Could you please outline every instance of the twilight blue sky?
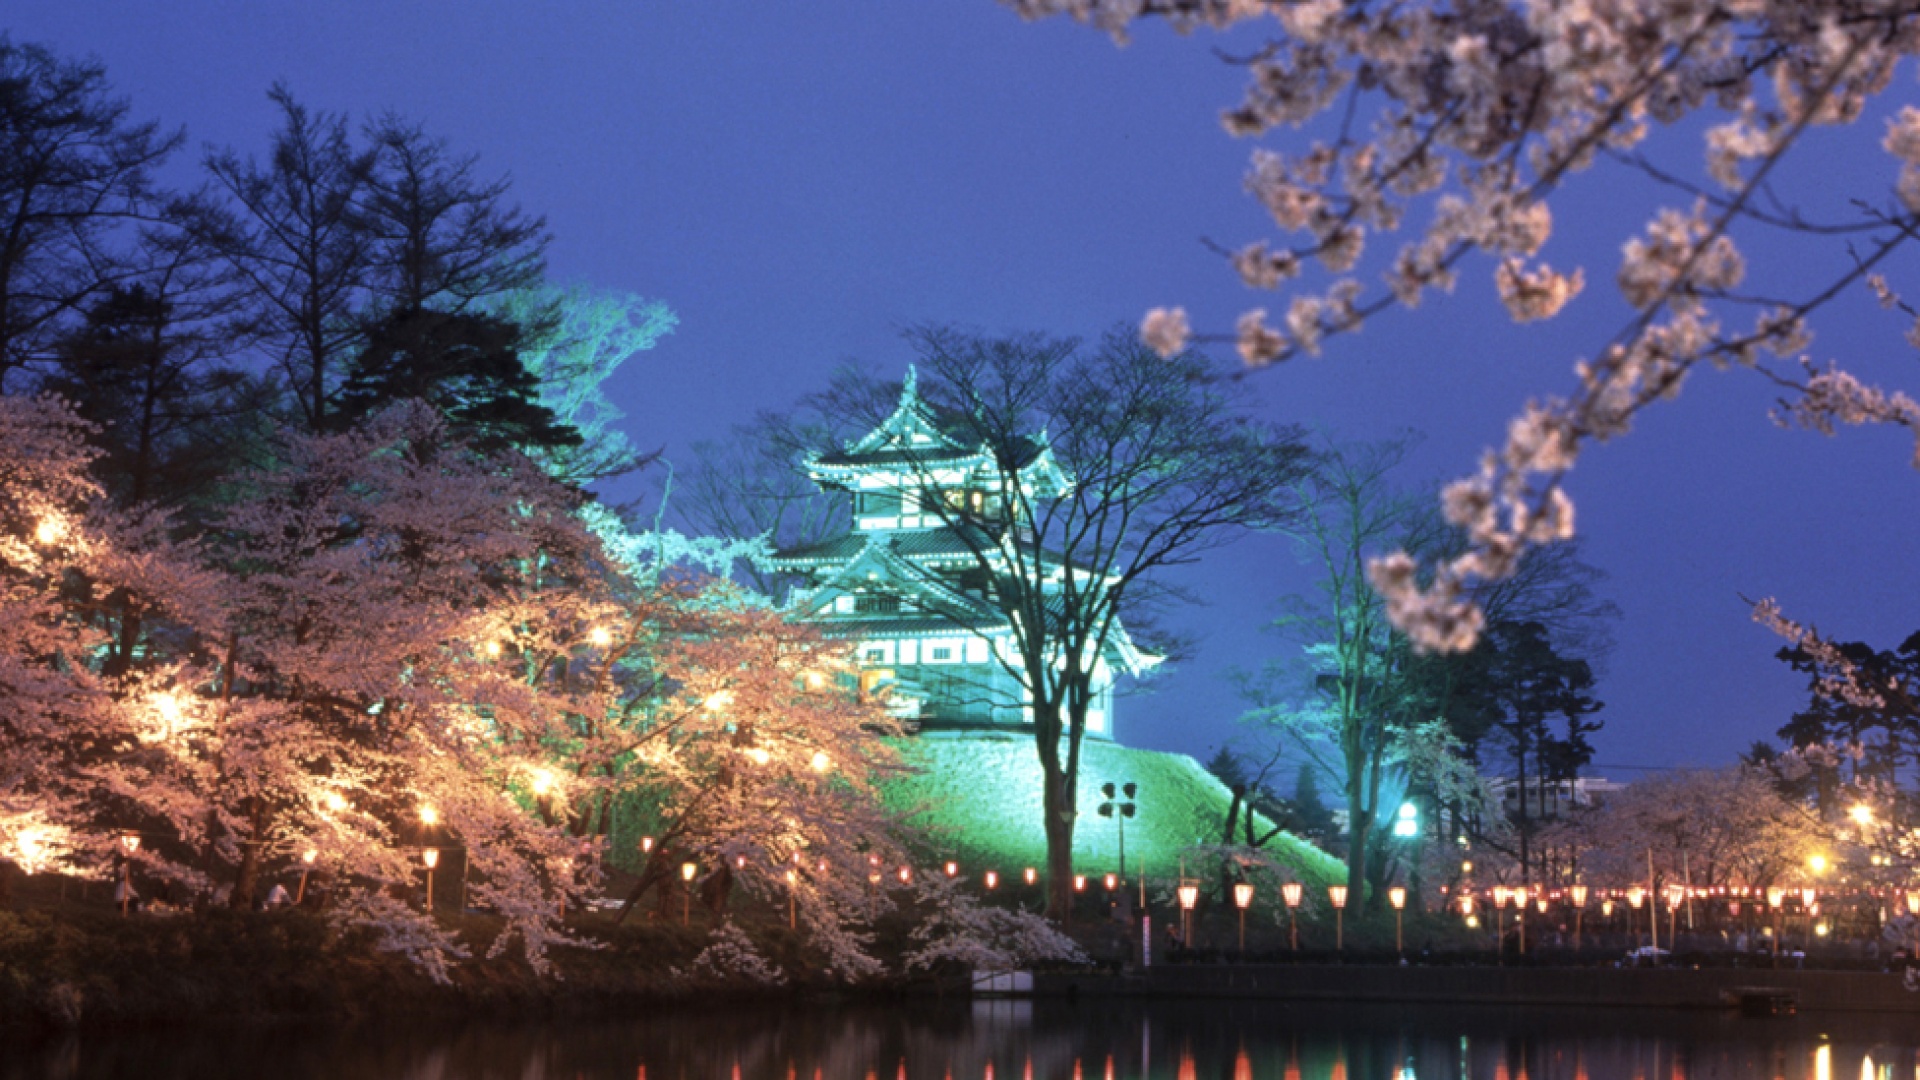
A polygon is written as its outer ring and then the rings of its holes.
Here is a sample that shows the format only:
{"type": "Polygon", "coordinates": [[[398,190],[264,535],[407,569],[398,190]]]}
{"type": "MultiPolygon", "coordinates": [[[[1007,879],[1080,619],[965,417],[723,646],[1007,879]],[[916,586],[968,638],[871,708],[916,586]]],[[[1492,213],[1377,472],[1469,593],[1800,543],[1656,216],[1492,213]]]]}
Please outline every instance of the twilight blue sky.
{"type": "MultiPolygon", "coordinates": [[[[310,106],[361,116],[393,108],[482,158],[483,174],[511,173],[519,201],[550,219],[554,276],[665,299],[681,317],[680,330],[631,365],[614,388],[637,442],[682,457],[690,444],[820,386],[834,365],[852,357],[894,376],[908,359],[895,334],[916,321],[1088,335],[1159,304],[1185,304],[1203,330],[1222,330],[1254,300],[1199,240],[1237,244],[1267,234],[1240,185],[1248,147],[1223,135],[1215,117],[1239,96],[1240,76],[1196,40],[1148,26],[1127,49],[1068,23],[1026,25],[989,0],[816,0],[803,4],[725,0],[571,3],[170,0],[166,3],[19,1],[0,27],[68,54],[95,54],[139,115],[186,126],[195,149],[178,173],[209,143],[258,151],[274,119],[264,91],[281,78],[310,106]]],[[[1600,690],[1607,706],[1595,772],[1629,779],[1639,766],[1725,763],[1751,739],[1769,736],[1803,698],[1798,680],[1770,657],[1779,642],[1749,622],[1740,596],[1777,595],[1792,614],[1839,636],[1893,644],[1920,625],[1920,488],[1906,440],[1891,431],[1850,432],[1833,439],[1776,429],[1765,416],[1773,392],[1750,374],[1705,372],[1624,441],[1587,454],[1571,481],[1589,559],[1613,575],[1608,590],[1625,614],[1600,690]]],[[[1573,358],[1596,351],[1626,315],[1611,285],[1621,243],[1660,201],[1656,191],[1617,170],[1596,169],[1559,200],[1549,262],[1587,266],[1588,292],[1552,324],[1515,328],[1491,298],[1488,263],[1471,264],[1457,293],[1388,317],[1310,359],[1253,378],[1264,415],[1363,440],[1414,427],[1428,436],[1404,479],[1424,483],[1464,474],[1528,396],[1564,390],[1573,358]]],[[[1261,631],[1282,596],[1312,585],[1286,539],[1258,536],[1211,557],[1186,579],[1209,602],[1175,619],[1203,640],[1204,656],[1120,707],[1123,741],[1198,754],[1237,736],[1238,704],[1219,677],[1287,646],[1261,631]]],[[[1853,131],[1819,134],[1783,186],[1783,198],[1816,209],[1889,191],[1894,169],[1876,147],[1885,106],[1915,100],[1912,70],[1903,70],[1873,119],[1853,131]]],[[[1915,366],[1898,318],[1855,296],[1819,324],[1813,355],[1907,387],[1915,366]]],[[[1748,248],[1754,287],[1788,290],[1844,263],[1841,249],[1755,245],[1748,248]]],[[[1698,172],[1697,131],[1655,138],[1675,167],[1698,172]]],[[[1917,282],[1912,259],[1893,272],[1895,288],[1917,282]]]]}

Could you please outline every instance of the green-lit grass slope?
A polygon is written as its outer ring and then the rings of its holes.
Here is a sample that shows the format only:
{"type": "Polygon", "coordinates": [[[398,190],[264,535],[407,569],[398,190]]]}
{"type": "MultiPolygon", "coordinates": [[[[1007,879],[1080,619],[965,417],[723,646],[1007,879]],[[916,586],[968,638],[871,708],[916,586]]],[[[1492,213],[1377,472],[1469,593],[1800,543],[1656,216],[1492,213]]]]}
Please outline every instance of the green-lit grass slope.
{"type": "MultiPolygon", "coordinates": [[[[1041,813],[1041,771],[1031,736],[1014,733],[933,733],[901,741],[901,749],[914,774],[886,784],[885,798],[894,809],[923,809],[913,821],[935,833],[935,843],[970,865],[998,868],[1010,878],[1026,866],[1044,867],[1045,844],[1041,813]]],[[[1126,853],[1130,875],[1144,867],[1149,877],[1174,876],[1182,853],[1198,844],[1217,844],[1232,797],[1228,789],[1189,756],[1127,748],[1090,739],[1084,742],[1078,792],[1079,817],[1075,833],[1075,867],[1091,877],[1118,868],[1118,835],[1114,819],[1098,816],[1103,782],[1138,784],[1137,816],[1126,823],[1126,853]]],[[[1324,885],[1344,877],[1341,863],[1309,844],[1283,832],[1270,841],[1262,851],[1312,885],[1324,885]]],[[[1256,820],[1263,835],[1272,825],[1256,820]]]]}

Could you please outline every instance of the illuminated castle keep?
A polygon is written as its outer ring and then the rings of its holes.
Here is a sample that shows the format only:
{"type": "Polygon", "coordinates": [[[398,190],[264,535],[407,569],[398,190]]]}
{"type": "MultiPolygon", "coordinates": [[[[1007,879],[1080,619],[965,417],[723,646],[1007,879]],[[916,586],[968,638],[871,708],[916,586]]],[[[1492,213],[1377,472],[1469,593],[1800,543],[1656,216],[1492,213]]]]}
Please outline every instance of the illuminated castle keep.
{"type": "MultiPolygon", "coordinates": [[[[852,532],[834,539],[777,553],[773,565],[807,580],[790,601],[795,611],[833,636],[856,641],[863,690],[890,687],[897,712],[926,730],[1017,728],[1032,723],[1024,689],[1001,662],[1015,655],[1011,625],[994,598],[993,580],[1012,552],[1038,563],[1057,582],[1071,569],[1060,558],[1035,548],[1030,529],[1003,505],[1003,495],[1015,491],[1036,502],[1059,498],[1074,484],[1054,458],[1044,436],[1028,439],[1004,469],[985,446],[970,445],[918,395],[915,372],[909,368],[898,407],[883,423],[839,452],[815,455],[803,463],[811,479],[823,488],[846,491],[853,499],[852,532]]],[[[1087,734],[1112,739],[1115,674],[1137,675],[1160,660],[1139,650],[1117,626],[1095,667],[1097,695],[1088,715],[1087,734]]]]}

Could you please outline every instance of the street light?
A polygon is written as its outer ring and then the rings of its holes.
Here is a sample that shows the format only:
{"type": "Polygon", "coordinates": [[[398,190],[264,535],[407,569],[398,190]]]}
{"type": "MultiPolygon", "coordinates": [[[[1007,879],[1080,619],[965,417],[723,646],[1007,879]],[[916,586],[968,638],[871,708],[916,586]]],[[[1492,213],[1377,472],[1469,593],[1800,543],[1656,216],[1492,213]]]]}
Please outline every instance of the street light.
{"type": "Polygon", "coordinates": [[[797,881],[797,873],[790,868],[783,873],[788,887],[789,901],[789,920],[790,930],[797,929],[797,918],[795,894],[795,889],[797,881]]]}
{"type": "Polygon", "coordinates": [[[121,894],[122,917],[128,916],[132,893],[131,882],[131,859],[140,847],[141,839],[136,833],[124,833],[117,839],[123,855],[123,877],[121,894]]]}
{"type": "Polygon", "coordinates": [[[1239,947],[1243,960],[1245,952],[1245,924],[1246,912],[1251,903],[1254,893],[1254,887],[1251,882],[1239,881],[1233,884],[1233,899],[1239,914],[1239,947]]]}
{"type": "Polygon", "coordinates": [[[1413,838],[1419,835],[1418,805],[1410,800],[1399,805],[1392,829],[1392,835],[1397,838],[1413,838]]]}
{"type": "Polygon", "coordinates": [[[1192,939],[1191,933],[1192,921],[1192,913],[1197,903],[1199,889],[1197,885],[1184,882],[1177,887],[1177,900],[1182,911],[1183,929],[1182,940],[1191,949],[1192,939]]]}
{"type": "Polygon", "coordinates": [[[1105,801],[1098,806],[1097,811],[1100,816],[1115,819],[1118,830],[1119,858],[1119,872],[1124,877],[1125,871],[1124,820],[1136,816],[1137,807],[1134,801],[1138,786],[1132,782],[1126,782],[1117,789],[1113,782],[1106,782],[1100,789],[1105,801]]]}
{"type": "Polygon", "coordinates": [[[957,877],[959,870],[957,862],[953,861],[947,861],[944,866],[944,872],[949,879],[957,877]]]}
{"type": "Polygon", "coordinates": [[[991,890],[996,889],[999,882],[999,876],[996,870],[987,870],[984,876],[984,884],[986,889],[991,890]]]}
{"type": "Polygon", "coordinates": [[[1347,886],[1335,885],[1328,888],[1330,901],[1336,912],[1336,953],[1343,952],[1343,912],[1347,902],[1349,890],[1347,886]]]}
{"type": "Polygon", "coordinates": [[[318,850],[314,848],[308,848],[303,852],[301,859],[303,866],[295,900],[295,906],[300,906],[304,900],[304,894],[309,875],[318,855],[318,850]]]}
{"type": "Polygon", "coordinates": [[[1396,886],[1389,890],[1389,900],[1395,911],[1396,931],[1396,953],[1404,952],[1402,927],[1403,921],[1403,911],[1407,897],[1407,892],[1405,888],[1396,886]]]}
{"type": "Polygon", "coordinates": [[[690,902],[692,883],[698,871],[697,863],[689,861],[682,864],[681,871],[683,882],[683,926],[690,925],[690,902]]]}
{"type": "Polygon", "coordinates": [[[1303,887],[1298,881],[1291,881],[1283,884],[1281,889],[1284,902],[1288,910],[1289,916],[1290,944],[1292,951],[1298,952],[1297,923],[1297,910],[1303,900],[1303,887]]]}
{"type": "Polygon", "coordinates": [[[1026,867],[1023,874],[1026,885],[1032,886],[1036,883],[1037,877],[1037,872],[1035,868],[1031,867],[1026,867]]]}
{"type": "Polygon", "coordinates": [[[1574,907],[1575,919],[1574,947],[1577,953],[1581,946],[1583,911],[1588,899],[1589,891],[1587,886],[1583,884],[1573,884],[1569,890],[1569,895],[1574,907]]]}
{"type": "Polygon", "coordinates": [[[433,909],[434,870],[437,866],[440,854],[437,848],[424,848],[421,854],[422,860],[426,870],[426,893],[425,909],[430,915],[433,909]]]}
{"type": "Polygon", "coordinates": [[[1110,893],[1114,891],[1118,888],[1118,878],[1116,874],[1112,873],[1108,873],[1104,875],[1103,884],[1106,891],[1110,893]]]}

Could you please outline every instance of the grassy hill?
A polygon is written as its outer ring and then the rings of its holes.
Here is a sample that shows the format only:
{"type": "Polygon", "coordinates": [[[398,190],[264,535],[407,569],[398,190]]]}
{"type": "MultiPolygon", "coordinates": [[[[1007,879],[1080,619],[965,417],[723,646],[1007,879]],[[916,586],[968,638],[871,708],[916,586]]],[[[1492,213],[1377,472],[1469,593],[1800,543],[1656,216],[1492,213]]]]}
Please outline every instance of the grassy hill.
{"type": "MultiPolygon", "coordinates": [[[[916,822],[934,831],[954,857],[970,865],[997,868],[1010,878],[1026,866],[1044,867],[1045,844],[1041,813],[1041,772],[1031,736],[1013,733],[930,733],[903,742],[903,755],[917,773],[887,786],[887,802],[901,810],[925,807],[916,822]]],[[[1084,743],[1078,793],[1079,819],[1075,834],[1075,866],[1089,877],[1118,869],[1118,835],[1114,820],[1097,816],[1103,782],[1137,783],[1138,816],[1125,823],[1128,873],[1137,874],[1143,864],[1149,877],[1173,876],[1182,853],[1197,844],[1218,844],[1232,793],[1189,756],[1127,748],[1089,739],[1084,743]]],[[[1343,873],[1340,863],[1311,845],[1286,833],[1272,839],[1263,850],[1313,886],[1336,881],[1343,873]]]]}

